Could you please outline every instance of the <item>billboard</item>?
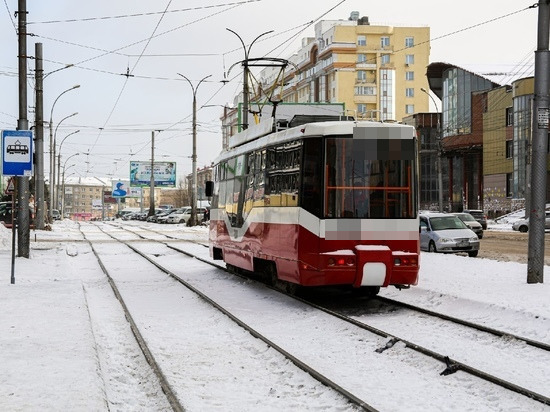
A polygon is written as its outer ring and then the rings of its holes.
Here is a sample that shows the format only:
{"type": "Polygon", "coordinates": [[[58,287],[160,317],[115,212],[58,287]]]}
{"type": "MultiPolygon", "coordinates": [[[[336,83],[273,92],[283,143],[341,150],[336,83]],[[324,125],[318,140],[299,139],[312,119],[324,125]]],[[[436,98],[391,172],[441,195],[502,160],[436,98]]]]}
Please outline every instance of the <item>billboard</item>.
{"type": "Polygon", "coordinates": [[[122,180],[112,181],[112,192],[111,196],[117,198],[122,198],[127,196],[128,195],[129,187],[129,182],[127,181],[122,180]]]}
{"type": "MultiPolygon", "coordinates": [[[[153,174],[154,176],[154,182],[155,186],[170,187],[176,187],[176,162],[155,162],[153,174]]],[[[130,186],[135,187],[150,186],[151,174],[151,162],[139,161],[132,161],[130,164],[130,186]]]]}

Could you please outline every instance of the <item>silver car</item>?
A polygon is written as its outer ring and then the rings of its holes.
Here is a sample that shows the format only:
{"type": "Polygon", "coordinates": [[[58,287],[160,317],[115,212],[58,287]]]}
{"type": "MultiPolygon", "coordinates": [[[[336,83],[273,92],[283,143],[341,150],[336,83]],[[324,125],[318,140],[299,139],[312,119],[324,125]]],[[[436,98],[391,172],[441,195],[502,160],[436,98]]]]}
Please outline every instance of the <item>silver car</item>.
{"type": "Polygon", "coordinates": [[[467,253],[471,257],[477,257],[480,245],[480,241],[476,233],[470,229],[456,216],[452,214],[440,213],[420,214],[420,244],[421,250],[432,252],[452,253],[463,252],[467,253]]]}
{"type": "MultiPolygon", "coordinates": [[[[515,230],[522,232],[527,232],[529,229],[529,218],[523,218],[513,223],[512,227],[514,231],[515,230]]],[[[545,214],[545,229],[550,229],[550,212],[547,211],[545,214]]]]}

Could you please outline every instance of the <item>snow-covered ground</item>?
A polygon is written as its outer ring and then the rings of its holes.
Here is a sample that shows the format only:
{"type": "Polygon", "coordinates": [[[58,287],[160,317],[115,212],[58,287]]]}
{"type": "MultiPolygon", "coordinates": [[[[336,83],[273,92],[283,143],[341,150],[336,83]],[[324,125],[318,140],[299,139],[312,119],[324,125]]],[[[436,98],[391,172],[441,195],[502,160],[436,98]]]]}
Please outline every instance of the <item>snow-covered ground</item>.
{"type": "MultiPolygon", "coordinates": [[[[33,411],[38,410],[168,410],[167,406],[144,365],[132,375],[135,382],[128,382],[120,388],[144,385],[139,392],[109,394],[110,399],[116,398],[119,403],[106,405],[103,379],[117,374],[116,370],[98,372],[98,346],[110,347],[121,356],[110,363],[123,366],[133,362],[137,355],[128,343],[133,337],[124,333],[122,324],[117,324],[111,313],[120,310],[100,296],[99,280],[85,267],[75,267],[71,256],[82,252],[85,245],[75,222],[65,221],[54,223],[52,231],[31,231],[31,259],[16,258],[15,285],[10,285],[11,249],[11,232],[0,225],[0,261],[4,269],[0,287],[0,355],[0,404],[3,410],[33,411]],[[108,336],[109,330],[117,330],[117,336],[108,336]],[[91,328],[93,322],[101,322],[91,328]]],[[[550,283],[527,285],[527,265],[513,262],[499,262],[485,259],[422,253],[419,285],[407,291],[381,290],[381,295],[400,299],[474,320],[484,311],[491,311],[494,317],[487,320],[492,326],[550,343],[550,283]]],[[[191,239],[207,239],[206,227],[186,228],[180,224],[165,229],[176,230],[191,239]]],[[[426,407],[424,411],[459,410],[477,410],[443,402],[436,408],[426,407]]],[[[489,222],[489,230],[510,230],[514,216],[505,221],[489,222]]],[[[525,386],[529,386],[529,373],[532,363],[526,360],[519,373],[526,377],[525,386]]],[[[500,410],[523,410],[519,403],[514,409],[507,405],[500,410]]],[[[189,340],[190,330],[181,331],[183,340],[189,340]]],[[[322,407],[312,399],[312,410],[322,407]]],[[[542,404],[536,404],[538,410],[550,410],[542,404]]],[[[250,405],[242,405],[242,410],[252,410],[250,405]]],[[[126,266],[129,273],[133,270],[129,261],[126,266]]],[[[288,400],[287,409],[291,409],[293,400],[288,400]]],[[[94,258],[91,254],[87,258],[91,264],[94,258]]]]}

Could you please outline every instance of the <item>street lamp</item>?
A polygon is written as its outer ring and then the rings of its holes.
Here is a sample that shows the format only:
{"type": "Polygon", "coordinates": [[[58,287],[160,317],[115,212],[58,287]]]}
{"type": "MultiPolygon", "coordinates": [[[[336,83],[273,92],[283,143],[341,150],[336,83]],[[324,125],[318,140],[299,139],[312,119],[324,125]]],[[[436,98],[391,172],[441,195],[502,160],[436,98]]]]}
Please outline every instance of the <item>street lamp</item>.
{"type": "Polygon", "coordinates": [[[80,87],[80,85],[76,85],[60,93],[56,99],[55,99],[51,109],[50,116],[49,126],[50,142],[50,187],[49,200],[50,206],[48,214],[49,221],[52,222],[52,215],[51,211],[52,207],[53,195],[52,191],[53,187],[52,185],[54,177],[54,171],[53,167],[55,162],[54,151],[54,139],[52,130],[53,128],[53,111],[56,103],[61,96],[66,93],[70,91],[80,87]]]}
{"type": "Polygon", "coordinates": [[[196,114],[197,110],[196,103],[196,93],[198,88],[202,82],[211,76],[211,74],[201,79],[196,86],[193,86],[192,82],[185,76],[179,73],[177,74],[181,76],[190,84],[192,90],[193,96],[193,106],[192,129],[193,144],[192,159],[192,168],[193,178],[192,187],[191,210],[191,215],[189,221],[189,226],[194,226],[198,223],[197,220],[197,165],[196,142],[196,114]]]}
{"type": "MultiPolygon", "coordinates": [[[[55,200],[56,198],[56,203],[59,203],[59,189],[62,182],[60,179],[61,151],[62,145],[66,139],[70,136],[80,132],[80,130],[77,130],[73,132],[64,137],[59,145],[57,157],[57,173],[56,188],[55,193],[56,195],[55,200]]],[[[55,174],[55,170],[54,168],[54,172],[55,174]]]]}
{"type": "Polygon", "coordinates": [[[62,184],[61,189],[62,191],[60,200],[56,199],[60,203],[61,219],[63,219],[64,215],[64,205],[65,203],[64,196],[65,174],[66,170],[76,165],[77,164],[71,164],[70,166],[66,167],[67,162],[73,157],[80,155],[80,153],[75,153],[67,158],[64,163],[63,166],[62,181],[61,179],[62,184]]]}
{"type": "Polygon", "coordinates": [[[436,109],[437,115],[437,130],[436,134],[437,146],[437,159],[438,187],[438,194],[439,212],[443,212],[443,187],[442,170],[441,147],[441,136],[440,117],[440,113],[437,104],[435,100],[432,96],[426,89],[422,87],[421,91],[425,93],[429,96],[433,103],[436,109]]]}
{"type": "Polygon", "coordinates": [[[236,35],[239,39],[243,47],[245,58],[242,62],[243,69],[243,111],[242,115],[243,117],[242,126],[244,130],[248,128],[248,117],[249,95],[248,79],[249,73],[249,67],[248,63],[249,55],[252,45],[261,37],[265,35],[273,32],[273,30],[269,31],[263,33],[258,36],[252,41],[247,49],[245,44],[241,37],[234,31],[228,28],[225,29],[229,31],[236,35]]]}
{"type": "Polygon", "coordinates": [[[61,123],[65,120],[78,114],[77,112],[72,114],[61,119],[57,125],[53,134],[52,142],[52,146],[50,148],[50,154],[52,162],[50,165],[50,209],[55,208],[53,202],[56,198],[55,187],[56,189],[56,137],[57,131],[61,123]]]}

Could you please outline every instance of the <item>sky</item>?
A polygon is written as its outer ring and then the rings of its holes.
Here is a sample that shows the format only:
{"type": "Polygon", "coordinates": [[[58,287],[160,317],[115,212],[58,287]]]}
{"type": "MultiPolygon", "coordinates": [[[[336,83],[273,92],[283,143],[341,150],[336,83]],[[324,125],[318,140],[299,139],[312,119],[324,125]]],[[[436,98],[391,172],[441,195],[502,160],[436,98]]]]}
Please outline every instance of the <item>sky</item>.
{"type": "MultiPolygon", "coordinates": [[[[155,161],[176,161],[178,178],[192,172],[192,88],[182,75],[191,80],[197,101],[197,167],[209,166],[221,149],[221,124],[219,120],[224,105],[233,106],[233,99],[243,87],[239,62],[245,57],[239,37],[225,29],[234,30],[247,45],[264,32],[274,30],[254,43],[249,56],[288,58],[299,49],[301,38],[314,36],[314,23],[320,20],[347,19],[353,10],[368,17],[372,25],[429,26],[431,35],[431,62],[448,62],[483,75],[491,75],[492,80],[504,84],[515,78],[533,75],[537,14],[534,0],[474,1],[449,2],[443,7],[438,2],[394,0],[389,8],[385,2],[367,2],[359,0],[321,0],[297,3],[290,0],[175,0],[156,2],[141,0],[96,1],[79,4],[66,0],[36,1],[28,0],[28,85],[28,120],[32,126],[34,119],[34,94],[35,42],[43,43],[44,74],[44,120],[51,121],[58,148],[61,141],[61,165],[69,176],[128,179],[130,161],[150,161],[152,133],[155,132],[155,161]],[[59,97],[61,93],[77,85],[81,86],[59,97]]],[[[14,13],[17,7],[17,0],[4,0],[0,11],[0,130],[16,129],[18,115],[17,40],[14,13]]],[[[49,130],[45,128],[45,177],[49,179],[49,130]]]]}
{"type": "MultiPolygon", "coordinates": [[[[88,244],[82,240],[77,221],[54,221],[52,231],[32,231],[30,259],[16,258],[14,285],[9,282],[11,232],[0,224],[0,265],[5,269],[0,280],[0,402],[5,410],[112,410],[166,411],[170,409],[135,342],[127,322],[88,244]]],[[[249,335],[189,291],[137,259],[126,260],[125,246],[109,241],[95,246],[118,286],[134,319],[188,411],[216,410],[233,411],[327,410],[334,411],[355,411],[336,394],[290,364],[271,348],[249,335]]],[[[175,252],[169,252],[141,240],[135,244],[261,333],[267,334],[276,344],[314,366],[325,375],[382,411],[433,411],[548,411],[549,407],[470,377],[461,372],[441,378],[442,364],[412,352],[399,343],[380,356],[371,349],[385,345],[386,339],[342,325],[331,317],[302,307],[300,303],[273,291],[213,269],[207,269],[198,259],[188,260],[175,252]],[[341,349],[351,334],[356,346],[341,349]],[[258,317],[258,301],[263,309],[258,317]]],[[[525,264],[453,255],[422,253],[419,284],[408,290],[382,289],[381,295],[548,343],[550,339],[550,283],[527,285],[525,264]]],[[[355,309],[354,316],[372,325],[447,354],[452,358],[463,361],[549,396],[547,357],[522,344],[516,357],[506,356],[506,347],[520,345],[509,338],[470,338],[477,334],[447,325],[434,335],[430,318],[403,311],[381,312],[366,305],[355,309]],[[442,338],[450,335],[452,344],[442,338]]],[[[133,221],[120,223],[137,229],[142,225],[180,238],[206,242],[206,227],[187,228],[181,225],[156,225],[133,221]]],[[[93,223],[81,223],[88,238],[105,239],[93,223]]],[[[491,222],[488,230],[510,230],[510,222],[497,226],[491,222]]],[[[195,251],[207,257],[208,249],[197,246],[195,251]]],[[[110,224],[100,223],[106,231],[115,230],[110,224]]],[[[190,247],[180,242],[174,247],[190,247]]]]}

